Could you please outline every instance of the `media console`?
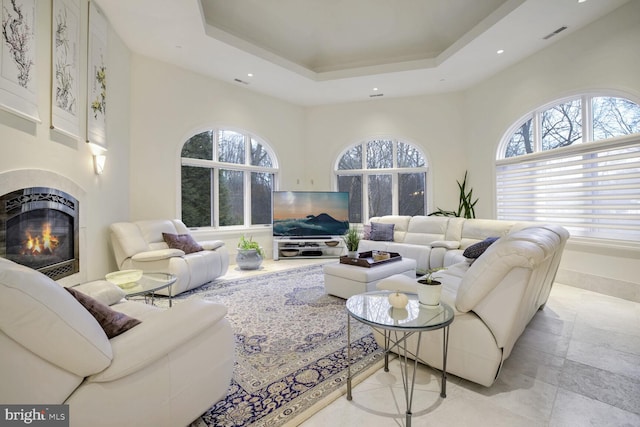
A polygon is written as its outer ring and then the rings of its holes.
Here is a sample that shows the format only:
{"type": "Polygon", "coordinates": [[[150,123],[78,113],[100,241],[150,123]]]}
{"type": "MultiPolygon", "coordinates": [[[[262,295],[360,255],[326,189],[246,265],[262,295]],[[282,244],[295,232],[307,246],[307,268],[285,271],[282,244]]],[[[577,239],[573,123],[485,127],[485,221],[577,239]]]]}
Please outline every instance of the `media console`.
{"type": "Polygon", "coordinates": [[[314,236],[308,237],[274,237],[273,242],[273,259],[278,260],[281,258],[295,259],[293,258],[303,258],[307,259],[312,258],[337,258],[346,253],[346,248],[342,236],[324,236],[322,237],[314,236]]]}

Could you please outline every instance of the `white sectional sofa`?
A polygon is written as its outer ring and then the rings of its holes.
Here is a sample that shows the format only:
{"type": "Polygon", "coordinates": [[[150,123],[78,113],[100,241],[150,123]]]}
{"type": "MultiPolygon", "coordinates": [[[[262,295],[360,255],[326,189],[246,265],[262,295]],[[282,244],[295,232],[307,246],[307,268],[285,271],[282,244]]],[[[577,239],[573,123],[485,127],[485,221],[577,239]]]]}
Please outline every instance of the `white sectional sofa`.
{"type": "Polygon", "coordinates": [[[534,223],[480,219],[468,219],[453,217],[429,216],[400,216],[390,215],[370,218],[370,223],[394,224],[393,241],[376,241],[365,238],[360,241],[358,252],[377,250],[396,252],[405,257],[415,259],[417,264],[416,270],[418,274],[425,274],[429,269],[449,266],[459,262],[464,261],[463,252],[466,248],[489,237],[499,237],[504,236],[511,232],[534,224],[534,223]]]}
{"type": "MultiPolygon", "coordinates": [[[[159,272],[173,274],[178,278],[171,288],[173,295],[198,287],[225,274],[228,270],[229,260],[228,252],[222,241],[214,240],[197,242],[203,250],[193,252],[169,246],[162,234],[191,238],[189,230],[181,220],[173,220],[146,220],[134,222],[123,222],[115,223],[110,226],[110,233],[112,246],[117,265],[120,270],[129,269],[140,269],[146,272],[159,272]]],[[[157,292],[161,294],[168,295],[169,290],[165,289],[157,292]]]]}
{"type": "MultiPolygon", "coordinates": [[[[436,272],[435,277],[442,282],[442,301],[454,308],[455,318],[450,327],[447,367],[447,372],[485,386],[491,386],[498,377],[502,364],[510,355],[514,345],[534,315],[547,301],[569,233],[562,227],[554,225],[536,225],[487,220],[429,217],[399,218],[384,217],[376,220],[395,221],[399,226],[395,238],[404,242],[364,242],[363,248],[375,248],[376,243],[386,244],[385,249],[396,251],[407,257],[417,256],[422,269],[446,266],[447,269],[436,272]],[[462,254],[464,249],[487,237],[500,237],[476,259],[466,259],[462,254]],[[420,240],[417,230],[421,230],[424,240],[420,240]]],[[[438,369],[442,369],[442,333],[437,331],[423,334],[417,354],[422,361],[438,369]]],[[[416,280],[399,274],[380,281],[377,285],[378,289],[415,293],[418,285],[416,280]]],[[[415,349],[417,341],[415,335],[408,340],[411,349],[415,349]]],[[[383,342],[378,334],[377,339],[382,346],[383,342]]]]}
{"type": "Polygon", "coordinates": [[[142,322],[109,339],[104,317],[96,317],[60,285],[38,272],[0,257],[0,347],[3,353],[0,368],[0,402],[7,404],[35,405],[68,404],[70,426],[186,426],[226,395],[233,372],[235,346],[232,329],[225,317],[227,310],[224,306],[202,300],[189,300],[165,310],[142,303],[122,299],[124,293],[114,285],[102,280],[71,288],[104,304],[102,312],[112,313],[114,319],[106,323],[120,323],[122,313],[142,322]]]}

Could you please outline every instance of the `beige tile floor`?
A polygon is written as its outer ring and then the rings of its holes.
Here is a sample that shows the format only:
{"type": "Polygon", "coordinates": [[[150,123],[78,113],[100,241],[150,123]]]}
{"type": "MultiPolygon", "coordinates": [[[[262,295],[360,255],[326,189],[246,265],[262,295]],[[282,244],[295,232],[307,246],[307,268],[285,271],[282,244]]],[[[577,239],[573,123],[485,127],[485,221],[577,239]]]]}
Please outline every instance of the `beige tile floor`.
{"type": "MultiPolygon", "coordinates": [[[[439,397],[439,375],[423,365],[418,369],[413,404],[413,426],[554,426],[640,426],[640,304],[556,283],[545,308],[538,312],[516,344],[497,381],[492,387],[486,388],[450,375],[445,400],[439,397]]],[[[388,374],[381,369],[353,388],[353,401],[347,401],[344,395],[302,423],[301,427],[354,426],[372,427],[405,426],[405,403],[397,360],[392,362],[388,374]]],[[[303,260],[266,262],[260,273],[300,266],[303,260]]],[[[235,273],[232,265],[230,274],[235,273]]]]}

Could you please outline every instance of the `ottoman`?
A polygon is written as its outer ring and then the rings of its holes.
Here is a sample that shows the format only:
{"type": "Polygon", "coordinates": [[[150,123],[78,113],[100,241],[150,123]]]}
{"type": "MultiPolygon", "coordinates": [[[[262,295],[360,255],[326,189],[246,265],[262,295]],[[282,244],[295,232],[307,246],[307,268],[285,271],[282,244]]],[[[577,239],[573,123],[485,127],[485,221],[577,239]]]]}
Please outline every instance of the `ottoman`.
{"type": "Polygon", "coordinates": [[[354,295],[362,293],[376,290],[376,284],[383,279],[396,274],[403,274],[413,279],[416,279],[416,261],[413,259],[403,258],[402,260],[390,262],[372,267],[363,267],[346,264],[336,263],[326,264],[323,266],[324,276],[324,284],[327,294],[333,295],[346,299],[354,295]]]}

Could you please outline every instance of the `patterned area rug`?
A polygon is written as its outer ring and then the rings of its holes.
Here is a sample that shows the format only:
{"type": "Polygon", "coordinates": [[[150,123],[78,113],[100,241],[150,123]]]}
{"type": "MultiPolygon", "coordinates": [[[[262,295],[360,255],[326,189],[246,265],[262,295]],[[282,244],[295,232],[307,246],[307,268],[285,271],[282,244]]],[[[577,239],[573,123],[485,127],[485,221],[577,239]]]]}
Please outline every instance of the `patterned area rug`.
{"type": "MultiPolygon", "coordinates": [[[[327,403],[346,391],[347,351],[347,317],[344,300],[324,294],[322,266],[316,265],[243,279],[228,281],[223,279],[177,296],[173,301],[176,305],[189,298],[202,298],[221,303],[228,307],[228,318],[234,330],[236,342],[236,362],[233,378],[227,397],[212,407],[192,426],[250,426],[254,427],[296,425],[313,413],[312,408],[320,402],[327,403]]],[[[351,322],[352,358],[352,372],[358,372],[382,362],[382,353],[372,336],[370,328],[358,322],[351,322]]]]}

